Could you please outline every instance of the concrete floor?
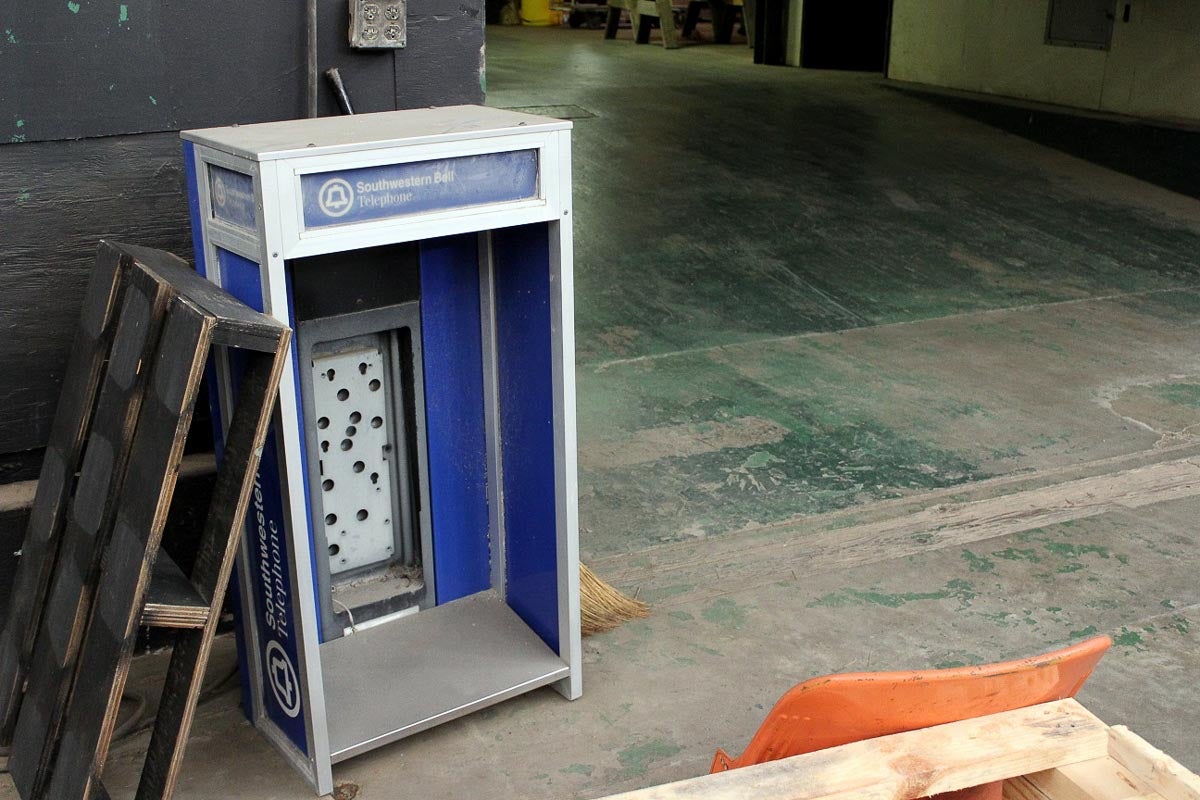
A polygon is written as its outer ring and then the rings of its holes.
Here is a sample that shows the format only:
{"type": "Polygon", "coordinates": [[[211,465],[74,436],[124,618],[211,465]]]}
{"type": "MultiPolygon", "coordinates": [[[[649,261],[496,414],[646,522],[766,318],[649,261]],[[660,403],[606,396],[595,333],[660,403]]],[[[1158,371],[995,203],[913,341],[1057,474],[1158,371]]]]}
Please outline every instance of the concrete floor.
{"type": "MultiPolygon", "coordinates": [[[[1200,444],[1189,430],[1200,421],[1200,203],[1053,151],[880,85],[877,76],[755,67],[742,47],[690,46],[674,52],[601,40],[601,32],[489,28],[489,103],[506,107],[546,107],[574,117],[582,551],[600,574],[654,602],[653,617],[585,641],[585,695],[573,704],[544,689],[336,767],[342,798],[588,798],[704,773],[717,745],[739,751],[780,692],[803,678],[833,671],[947,666],[1029,655],[1102,631],[1117,641],[1081,697],[1106,722],[1127,724],[1195,770],[1200,768],[1198,676],[1200,444]]],[[[310,791],[240,717],[236,692],[219,692],[199,710],[178,798],[304,798],[310,791]]],[[[117,797],[134,785],[145,733],[115,746],[107,780],[117,797]]],[[[161,661],[141,659],[138,683],[151,684],[161,661]]],[[[227,639],[211,671],[216,678],[232,662],[227,639]]]]}

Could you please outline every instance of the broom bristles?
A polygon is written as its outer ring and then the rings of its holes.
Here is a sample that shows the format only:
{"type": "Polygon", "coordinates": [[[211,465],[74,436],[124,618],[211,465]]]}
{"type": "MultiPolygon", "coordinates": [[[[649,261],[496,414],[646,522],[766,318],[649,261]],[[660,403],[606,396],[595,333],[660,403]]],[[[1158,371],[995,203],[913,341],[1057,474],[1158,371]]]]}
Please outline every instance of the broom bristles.
{"type": "Polygon", "coordinates": [[[585,565],[580,562],[580,590],[581,630],[583,636],[610,630],[629,620],[648,617],[649,613],[648,603],[627,596],[602,580],[585,565]]]}

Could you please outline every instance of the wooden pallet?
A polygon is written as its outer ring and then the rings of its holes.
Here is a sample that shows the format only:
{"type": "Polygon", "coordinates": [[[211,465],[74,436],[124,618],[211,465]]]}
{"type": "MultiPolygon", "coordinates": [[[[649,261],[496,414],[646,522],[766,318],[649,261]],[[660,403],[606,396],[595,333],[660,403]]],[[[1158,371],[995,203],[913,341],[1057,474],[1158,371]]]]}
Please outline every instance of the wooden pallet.
{"type": "Polygon", "coordinates": [[[54,431],[66,431],[44,467],[16,583],[35,590],[12,606],[0,645],[0,721],[13,730],[8,770],[24,800],[106,797],[100,781],[140,623],[179,630],[138,797],[163,799],[172,793],[264,440],[274,406],[290,330],[241,304],[167,253],[102,242],[78,337],[86,346],[74,355],[64,386],[64,399],[82,386],[91,396],[62,403],[54,431]],[[194,567],[188,576],[159,548],[204,367],[215,346],[237,348],[245,370],[194,567]]]}
{"type": "Polygon", "coordinates": [[[882,737],[748,767],[612,796],[607,800],[852,800],[908,800],[1004,780],[1004,800],[1200,800],[1200,778],[1122,726],[1109,727],[1076,701],[1068,699],[994,715],[882,737]]]}
{"type": "Polygon", "coordinates": [[[63,382],[63,389],[45,454],[27,530],[9,598],[8,614],[0,639],[0,745],[10,746],[49,583],[52,575],[74,485],[116,325],[118,306],[124,287],[124,275],[132,262],[132,257],[102,243],[84,298],[81,315],[63,382]]]}

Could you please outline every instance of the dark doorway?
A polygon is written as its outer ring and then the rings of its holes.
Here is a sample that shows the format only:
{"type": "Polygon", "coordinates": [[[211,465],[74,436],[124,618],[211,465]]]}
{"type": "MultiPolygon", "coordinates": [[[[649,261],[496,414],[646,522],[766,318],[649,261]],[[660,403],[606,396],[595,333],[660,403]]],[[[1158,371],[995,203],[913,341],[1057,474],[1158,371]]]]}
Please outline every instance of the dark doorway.
{"type": "Polygon", "coordinates": [[[801,63],[805,67],[823,69],[835,69],[884,72],[890,23],[891,0],[804,0],[803,6],[801,63]]]}

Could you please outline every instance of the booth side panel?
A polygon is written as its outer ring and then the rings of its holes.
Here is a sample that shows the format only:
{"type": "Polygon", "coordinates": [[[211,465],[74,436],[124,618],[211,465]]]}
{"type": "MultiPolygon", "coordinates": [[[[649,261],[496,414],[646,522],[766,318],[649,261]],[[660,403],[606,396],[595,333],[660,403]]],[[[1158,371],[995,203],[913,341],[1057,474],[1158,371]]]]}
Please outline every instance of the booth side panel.
{"type": "Polygon", "coordinates": [[[421,314],[430,503],[433,530],[436,601],[440,605],[490,588],[490,542],[482,533],[488,531],[487,478],[481,334],[479,320],[480,299],[477,236],[469,234],[422,241],[420,250],[421,314]]]}
{"type": "MultiPolygon", "coordinates": [[[[185,172],[195,268],[201,276],[208,278],[208,268],[204,238],[195,146],[192,142],[184,141],[183,146],[185,172]]],[[[209,405],[215,460],[219,464],[223,456],[224,434],[215,360],[210,356],[205,367],[204,380],[209,405]]],[[[233,598],[234,630],[239,674],[245,676],[250,674],[250,666],[246,655],[247,649],[241,618],[241,582],[240,569],[233,569],[227,591],[229,597],[233,598]]],[[[242,710],[249,721],[253,719],[254,699],[247,680],[241,681],[242,710]]]]}
{"type": "Polygon", "coordinates": [[[204,252],[203,232],[200,205],[198,177],[196,168],[195,147],[192,142],[184,141],[183,146],[185,175],[188,194],[189,219],[192,231],[193,245],[193,253],[195,261],[196,269],[201,275],[207,277],[207,267],[204,252]]]}
{"type": "MultiPolygon", "coordinates": [[[[263,670],[261,698],[266,715],[303,754],[309,753],[298,671],[297,632],[294,611],[298,606],[291,596],[292,584],[286,541],[287,532],[282,491],[278,434],[274,423],[265,443],[246,521],[250,557],[247,571],[252,577],[251,595],[255,598],[254,619],[258,633],[258,657],[263,670]]],[[[216,249],[222,288],[249,306],[261,311],[263,304],[260,269],[257,263],[226,250],[216,249]]],[[[230,374],[235,377],[241,373],[236,353],[230,353],[230,374]]]]}
{"type": "MultiPolygon", "coordinates": [[[[303,487],[304,507],[308,509],[312,508],[311,490],[308,478],[309,470],[307,446],[299,448],[300,474],[304,477],[302,481],[303,487]]],[[[316,554],[310,547],[311,585],[318,620],[321,615],[320,603],[323,595],[317,576],[316,554]]],[[[295,310],[293,282],[293,272],[288,268],[285,280],[287,291],[289,313],[287,323],[293,331],[298,331],[295,310]]],[[[291,378],[295,387],[297,397],[301,397],[300,357],[294,348],[291,360],[291,378]]],[[[311,519],[306,515],[303,520],[303,534],[311,544],[314,540],[311,525],[311,519]]],[[[306,418],[302,408],[297,416],[297,420],[301,441],[305,439],[306,418]]],[[[324,641],[324,634],[322,626],[318,624],[314,631],[318,644],[324,641]]],[[[300,613],[300,606],[296,605],[294,613],[300,613]]]]}
{"type": "Polygon", "coordinates": [[[545,222],[493,231],[500,432],[504,485],[503,497],[508,568],[506,601],[553,650],[560,652],[558,534],[555,488],[554,400],[549,235],[545,222]]]}

